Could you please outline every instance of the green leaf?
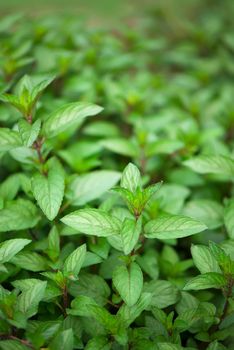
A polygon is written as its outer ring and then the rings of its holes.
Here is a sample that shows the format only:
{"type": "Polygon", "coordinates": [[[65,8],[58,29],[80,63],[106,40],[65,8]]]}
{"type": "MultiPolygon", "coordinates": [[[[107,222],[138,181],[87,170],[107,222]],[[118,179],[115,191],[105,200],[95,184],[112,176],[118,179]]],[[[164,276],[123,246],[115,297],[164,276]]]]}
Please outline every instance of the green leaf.
{"type": "Polygon", "coordinates": [[[38,306],[40,301],[42,300],[44,296],[47,283],[48,282],[44,281],[37,280],[37,283],[33,283],[33,285],[22,292],[18,298],[17,303],[17,309],[27,316],[28,319],[37,313],[38,306]]]}
{"type": "Polygon", "coordinates": [[[73,350],[74,348],[74,339],[72,327],[68,329],[63,331],[60,331],[49,345],[49,350],[73,350]]]}
{"type": "Polygon", "coordinates": [[[113,315],[112,315],[104,308],[100,306],[96,305],[89,304],[87,307],[91,315],[102,325],[109,331],[112,333],[114,333],[117,331],[119,322],[117,318],[113,315]]]}
{"type": "Polygon", "coordinates": [[[53,76],[42,80],[42,81],[38,83],[32,88],[31,93],[31,98],[35,105],[35,100],[37,100],[41,94],[48,86],[49,85],[54,81],[55,77],[53,76]]]}
{"type": "Polygon", "coordinates": [[[4,209],[0,210],[0,232],[4,232],[16,230],[21,230],[31,228],[35,226],[39,222],[39,218],[36,206],[28,200],[22,199],[16,199],[18,200],[6,202],[4,209]]]}
{"type": "Polygon", "coordinates": [[[139,237],[141,233],[142,225],[142,219],[140,216],[137,221],[133,219],[128,219],[127,217],[124,221],[120,234],[121,237],[124,254],[127,255],[131,253],[138,241],[139,237]]]}
{"type": "Polygon", "coordinates": [[[5,181],[1,182],[0,189],[0,197],[1,197],[5,200],[13,200],[17,194],[19,190],[20,186],[20,178],[21,174],[12,174],[14,175],[10,175],[5,181]]]}
{"type": "Polygon", "coordinates": [[[179,292],[177,287],[170,282],[168,281],[161,280],[157,280],[155,281],[153,280],[145,284],[144,287],[143,292],[151,293],[152,295],[151,301],[150,305],[162,309],[169,306],[174,304],[178,301],[179,297],[179,292]]]}
{"type": "Polygon", "coordinates": [[[187,282],[184,288],[184,290],[200,290],[212,288],[221,289],[227,284],[227,282],[225,278],[222,274],[215,272],[209,272],[198,276],[194,278],[187,282]]]}
{"type": "Polygon", "coordinates": [[[88,273],[83,273],[83,271],[82,271],[79,276],[79,283],[75,282],[70,284],[69,291],[72,296],[76,297],[81,295],[83,296],[87,296],[95,300],[96,303],[101,305],[105,305],[108,298],[110,294],[110,289],[106,281],[100,276],[88,273]]]}
{"type": "Polygon", "coordinates": [[[21,268],[26,270],[35,272],[42,271],[46,270],[48,267],[46,259],[42,256],[35,252],[30,252],[22,252],[18,254],[14,257],[13,258],[11,262],[17,266],[21,267],[21,268]]]}
{"type": "Polygon", "coordinates": [[[140,316],[143,311],[149,306],[151,301],[152,295],[151,293],[142,293],[142,294],[136,304],[130,307],[126,304],[123,304],[119,310],[117,314],[117,317],[118,315],[123,323],[124,321],[125,326],[128,327],[129,327],[132,322],[139,316],[140,316]]]}
{"type": "Polygon", "coordinates": [[[84,350],[111,350],[111,344],[108,339],[107,337],[103,336],[99,336],[92,338],[87,344],[84,350]]]}
{"type": "Polygon", "coordinates": [[[19,133],[6,128],[0,128],[0,152],[6,152],[18,147],[22,145],[22,144],[19,133]]]}
{"type": "Polygon", "coordinates": [[[68,194],[67,196],[73,205],[77,205],[81,206],[97,198],[99,198],[106,192],[110,189],[119,181],[120,177],[120,173],[115,171],[103,170],[95,171],[91,173],[83,175],[78,177],[69,185],[68,194]]]}
{"type": "Polygon", "coordinates": [[[214,229],[219,227],[223,225],[223,209],[221,205],[217,202],[212,200],[202,199],[196,199],[198,200],[194,200],[187,203],[183,211],[184,215],[191,217],[202,222],[206,224],[209,229],[214,229]]]}
{"type": "Polygon", "coordinates": [[[101,141],[101,145],[105,148],[115,153],[129,157],[136,157],[138,153],[138,152],[134,144],[130,141],[125,139],[119,138],[115,138],[111,139],[108,139],[101,141]]]}
{"type": "Polygon", "coordinates": [[[49,138],[53,137],[73,126],[75,127],[81,124],[86,117],[93,116],[101,112],[103,108],[97,105],[81,102],[77,102],[73,103],[70,103],[63,106],[58,109],[50,114],[48,118],[44,124],[43,131],[46,137],[49,138]]]}
{"type": "Polygon", "coordinates": [[[105,237],[119,233],[121,229],[121,224],[120,220],[110,215],[105,212],[98,209],[82,209],[71,213],[62,218],[61,221],[65,224],[77,230],[88,235],[93,235],[101,237],[105,237]]]}
{"type": "Polygon", "coordinates": [[[30,348],[27,346],[22,344],[20,341],[16,340],[1,340],[0,343],[0,349],[3,350],[27,350],[30,348]]]}
{"type": "Polygon", "coordinates": [[[22,239],[18,238],[20,239],[13,239],[7,240],[0,244],[0,263],[2,264],[9,261],[20,251],[27,245],[32,241],[27,239],[22,239]]]}
{"type": "Polygon", "coordinates": [[[48,246],[47,253],[50,258],[54,261],[56,261],[59,256],[60,250],[60,237],[57,229],[56,226],[53,226],[49,233],[48,238],[48,246]]]}
{"type": "Polygon", "coordinates": [[[130,162],[124,170],[121,179],[121,187],[122,187],[132,192],[135,192],[138,187],[141,187],[141,177],[139,169],[133,164],[131,163],[130,162]]]}
{"type": "Polygon", "coordinates": [[[40,131],[41,126],[41,122],[42,121],[38,120],[33,124],[31,124],[24,119],[21,119],[18,124],[19,128],[19,131],[23,145],[29,147],[31,147],[38,136],[40,131]]]}
{"type": "Polygon", "coordinates": [[[225,226],[227,230],[228,234],[231,239],[234,239],[234,199],[231,199],[226,208],[225,207],[224,216],[224,220],[225,226]]]}
{"type": "Polygon", "coordinates": [[[138,300],[141,294],[143,286],[143,275],[139,265],[133,262],[128,267],[124,266],[120,266],[115,269],[113,273],[113,283],[115,287],[126,304],[130,307],[134,305],[138,300]]]}
{"type": "Polygon", "coordinates": [[[58,213],[63,199],[64,191],[64,173],[62,167],[58,161],[54,157],[47,162],[48,170],[48,174],[46,175],[38,174],[33,177],[32,182],[32,188],[33,194],[37,201],[39,206],[47,217],[51,221],[56,217],[58,213]]]}
{"type": "Polygon", "coordinates": [[[85,259],[86,253],[86,244],[83,244],[69,255],[67,259],[65,261],[63,269],[64,274],[69,276],[68,277],[71,279],[76,279],[78,276],[80,270],[85,259]]]}
{"type": "Polygon", "coordinates": [[[97,304],[94,299],[87,296],[81,295],[77,297],[71,302],[71,309],[69,310],[68,311],[69,314],[77,316],[81,316],[90,317],[91,315],[91,314],[88,308],[88,305],[97,305],[97,304]]]}
{"type": "Polygon", "coordinates": [[[156,219],[157,220],[152,220],[148,222],[145,226],[145,236],[149,238],[168,239],[172,239],[186,237],[203,231],[208,227],[202,223],[198,221],[188,217],[183,216],[175,215],[164,214],[156,219]]]}
{"type": "Polygon", "coordinates": [[[193,259],[195,265],[202,274],[209,272],[216,272],[220,273],[221,271],[217,262],[214,256],[208,247],[200,245],[192,245],[191,250],[192,255],[193,259]]]}
{"type": "Polygon", "coordinates": [[[196,172],[202,174],[214,174],[226,176],[232,178],[233,178],[234,174],[234,160],[228,157],[219,155],[215,156],[210,155],[208,156],[203,155],[205,156],[201,156],[193,158],[192,158],[184,162],[184,164],[196,172]]]}

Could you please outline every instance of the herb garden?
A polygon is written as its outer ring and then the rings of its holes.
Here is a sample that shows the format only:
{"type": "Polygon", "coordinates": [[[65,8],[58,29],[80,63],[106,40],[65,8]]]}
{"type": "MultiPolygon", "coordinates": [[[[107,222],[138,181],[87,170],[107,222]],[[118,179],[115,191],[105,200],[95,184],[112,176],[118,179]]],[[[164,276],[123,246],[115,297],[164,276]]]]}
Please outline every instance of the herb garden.
{"type": "MultiPolygon", "coordinates": [[[[234,36],[233,13],[221,3],[207,1],[207,5],[196,10],[193,19],[171,21],[159,8],[153,8],[138,19],[124,22],[116,29],[87,23],[74,16],[59,15],[28,18],[21,15],[3,16],[0,22],[0,270],[0,350],[71,350],[75,349],[96,350],[217,350],[234,349],[234,106],[234,36]]],[[[223,2],[231,7],[231,2],[223,2]]]]}

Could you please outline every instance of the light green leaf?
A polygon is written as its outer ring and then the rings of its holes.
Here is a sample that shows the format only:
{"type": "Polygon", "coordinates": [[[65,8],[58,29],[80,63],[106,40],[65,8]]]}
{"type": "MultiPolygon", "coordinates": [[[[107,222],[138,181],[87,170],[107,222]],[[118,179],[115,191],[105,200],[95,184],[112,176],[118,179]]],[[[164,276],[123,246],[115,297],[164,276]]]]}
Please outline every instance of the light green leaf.
{"type": "Polygon", "coordinates": [[[71,305],[71,309],[69,309],[68,313],[72,315],[90,317],[91,315],[90,311],[88,309],[88,305],[97,305],[96,301],[88,296],[82,295],[79,296],[72,300],[71,305]]]}
{"type": "Polygon", "coordinates": [[[51,259],[55,261],[59,257],[60,249],[60,237],[57,229],[56,226],[53,226],[49,233],[48,238],[48,246],[47,253],[51,259]]]}
{"type": "Polygon", "coordinates": [[[0,212],[0,232],[4,232],[16,230],[20,230],[34,227],[39,220],[37,209],[35,205],[29,201],[24,199],[16,199],[18,200],[6,202],[5,206],[0,212]]]}
{"type": "Polygon", "coordinates": [[[69,255],[67,259],[65,261],[63,269],[64,274],[69,276],[68,277],[71,279],[76,279],[78,276],[80,270],[85,259],[86,253],[86,244],[83,244],[69,255]]]}
{"type": "Polygon", "coordinates": [[[162,309],[169,306],[174,304],[178,301],[179,297],[179,292],[177,287],[170,282],[169,281],[159,280],[152,280],[151,282],[145,283],[143,290],[143,292],[151,293],[152,295],[151,301],[150,305],[162,309]]]}
{"type": "Polygon", "coordinates": [[[6,152],[18,147],[22,145],[19,132],[13,131],[7,128],[0,128],[0,152],[6,152]]]}
{"type": "Polygon", "coordinates": [[[146,150],[147,154],[147,156],[152,156],[156,154],[171,154],[175,152],[184,147],[184,143],[178,140],[162,139],[160,139],[148,145],[148,149],[146,150]]]}
{"type": "Polygon", "coordinates": [[[67,196],[71,201],[73,205],[83,205],[97,198],[101,198],[99,197],[110,189],[119,181],[120,177],[120,173],[115,171],[103,170],[99,171],[95,171],[78,177],[69,185],[68,192],[67,196]]]}
{"type": "Polygon", "coordinates": [[[117,317],[109,313],[106,309],[102,307],[97,305],[90,304],[86,306],[92,316],[93,317],[108,330],[112,333],[114,333],[117,331],[118,325],[118,321],[117,317]]]}
{"type": "Polygon", "coordinates": [[[74,339],[72,327],[68,329],[63,331],[58,332],[56,336],[53,340],[49,345],[48,349],[51,350],[73,350],[74,348],[74,339]]]}
{"type": "Polygon", "coordinates": [[[18,238],[20,239],[13,239],[7,240],[0,244],[0,263],[2,264],[9,261],[20,251],[27,245],[32,241],[27,239],[22,239],[18,238]]]}
{"type": "Polygon", "coordinates": [[[202,274],[204,273],[211,272],[221,272],[221,271],[217,262],[215,258],[208,247],[200,245],[192,245],[191,250],[192,255],[193,259],[195,265],[202,274]]]}
{"type": "Polygon", "coordinates": [[[111,350],[111,342],[109,342],[108,338],[104,336],[99,336],[92,338],[87,344],[84,350],[111,350]]]}
{"type": "Polygon", "coordinates": [[[23,313],[29,318],[36,314],[37,312],[39,302],[43,299],[47,283],[48,282],[44,281],[37,280],[37,283],[34,283],[31,287],[26,290],[23,291],[18,298],[17,303],[17,309],[23,313]]]}
{"type": "Polygon", "coordinates": [[[75,282],[70,285],[69,291],[71,295],[75,297],[80,296],[87,296],[95,300],[96,303],[101,305],[105,305],[110,294],[110,289],[107,283],[101,276],[88,273],[83,273],[83,271],[82,271],[79,276],[79,283],[75,282]]]}
{"type": "Polygon", "coordinates": [[[196,172],[202,174],[213,174],[222,175],[233,178],[234,174],[234,160],[228,157],[219,155],[215,156],[210,156],[212,155],[207,156],[203,155],[205,156],[201,156],[193,158],[192,158],[184,162],[184,164],[196,172]]]}
{"type": "Polygon", "coordinates": [[[137,221],[133,219],[130,219],[126,218],[123,224],[120,234],[121,237],[124,254],[127,255],[133,250],[138,241],[141,232],[142,226],[142,219],[140,216],[137,221]]]}
{"type": "Polygon", "coordinates": [[[40,131],[41,126],[41,122],[42,121],[38,120],[33,124],[31,124],[24,119],[21,119],[18,124],[19,128],[19,132],[24,146],[31,147],[38,136],[40,131]]]}
{"type": "Polygon", "coordinates": [[[28,350],[29,348],[29,347],[20,343],[20,341],[14,340],[1,340],[0,343],[0,349],[3,350],[28,350]]]}
{"type": "Polygon", "coordinates": [[[81,124],[86,117],[93,116],[101,112],[103,108],[97,105],[81,102],[76,102],[74,103],[66,104],[50,114],[44,125],[43,129],[44,133],[47,138],[53,137],[69,128],[73,126],[75,127],[81,124]]]}
{"type": "Polygon", "coordinates": [[[187,282],[184,288],[184,290],[200,290],[212,288],[221,289],[227,284],[227,282],[225,278],[222,274],[215,272],[209,272],[198,276],[194,278],[187,282]]]}
{"type": "Polygon", "coordinates": [[[124,266],[120,266],[115,269],[113,273],[113,283],[115,287],[126,304],[130,307],[134,305],[138,300],[141,294],[143,286],[143,275],[141,270],[138,264],[132,262],[128,267],[124,266]]]}
{"type": "Polygon", "coordinates": [[[202,223],[198,221],[188,217],[176,215],[165,214],[161,216],[154,220],[149,221],[145,226],[145,236],[149,238],[168,239],[172,239],[184,237],[189,236],[203,231],[208,227],[202,223]]]}
{"type": "Polygon", "coordinates": [[[82,209],[71,213],[62,218],[61,221],[65,224],[77,230],[88,235],[93,235],[101,237],[105,237],[119,233],[121,229],[121,222],[118,218],[113,217],[105,212],[97,209],[82,209]]]}
{"type": "Polygon", "coordinates": [[[231,199],[226,208],[225,207],[224,216],[224,220],[225,226],[227,230],[228,234],[231,239],[234,239],[234,199],[231,199]]]}
{"type": "Polygon", "coordinates": [[[121,320],[121,322],[125,322],[124,323],[127,328],[130,324],[149,306],[151,301],[152,295],[151,293],[142,293],[142,294],[136,304],[130,307],[126,304],[123,304],[119,310],[117,314],[117,316],[119,316],[121,320]]]}
{"type": "Polygon", "coordinates": [[[10,175],[5,181],[1,182],[0,189],[0,197],[4,199],[5,200],[13,200],[17,194],[19,190],[20,184],[20,178],[21,174],[12,174],[14,175],[10,175]]]}
{"type": "Polygon", "coordinates": [[[191,217],[202,222],[206,224],[209,229],[214,229],[219,227],[222,226],[223,222],[223,209],[221,205],[217,202],[212,200],[202,199],[197,199],[191,201],[187,203],[184,209],[183,214],[187,216],[191,217]]]}
{"type": "Polygon", "coordinates": [[[130,191],[133,192],[135,192],[138,187],[141,187],[141,177],[139,169],[133,164],[131,163],[130,162],[124,170],[121,179],[121,187],[125,188],[130,191]]]}
{"type": "Polygon", "coordinates": [[[39,254],[35,252],[29,252],[25,251],[27,252],[22,252],[13,257],[11,262],[17,266],[21,267],[21,268],[26,270],[35,272],[42,271],[46,270],[48,267],[47,262],[45,258],[39,254]]]}
{"type": "Polygon", "coordinates": [[[33,177],[32,182],[32,188],[33,194],[37,201],[39,206],[47,217],[51,221],[56,217],[58,213],[63,199],[64,191],[64,173],[62,167],[58,161],[54,157],[47,162],[48,168],[48,174],[46,175],[38,174],[33,177]]]}
{"type": "Polygon", "coordinates": [[[55,78],[53,75],[52,77],[51,77],[44,79],[40,82],[35,85],[32,89],[31,94],[31,98],[34,102],[35,104],[35,100],[37,100],[42,92],[46,89],[46,87],[52,83],[55,78]]]}
{"type": "Polygon", "coordinates": [[[103,147],[115,153],[130,157],[136,157],[138,153],[138,150],[137,150],[135,145],[130,141],[125,139],[119,138],[115,138],[111,139],[107,139],[100,142],[103,147]]]}

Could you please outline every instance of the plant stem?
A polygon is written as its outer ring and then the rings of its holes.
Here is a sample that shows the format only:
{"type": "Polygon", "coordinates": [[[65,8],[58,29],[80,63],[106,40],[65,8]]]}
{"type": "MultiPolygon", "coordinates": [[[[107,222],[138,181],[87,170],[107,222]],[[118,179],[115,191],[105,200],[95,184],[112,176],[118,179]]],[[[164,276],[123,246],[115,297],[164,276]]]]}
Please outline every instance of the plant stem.
{"type": "Polygon", "coordinates": [[[7,339],[11,340],[15,340],[20,342],[21,344],[26,346],[30,348],[30,349],[34,349],[33,345],[27,340],[25,339],[21,339],[13,335],[7,335],[1,334],[0,337],[1,340],[7,340],[7,339]]]}
{"type": "Polygon", "coordinates": [[[66,310],[68,307],[68,292],[66,284],[63,288],[63,309],[64,317],[67,317],[67,313],[66,310]]]}

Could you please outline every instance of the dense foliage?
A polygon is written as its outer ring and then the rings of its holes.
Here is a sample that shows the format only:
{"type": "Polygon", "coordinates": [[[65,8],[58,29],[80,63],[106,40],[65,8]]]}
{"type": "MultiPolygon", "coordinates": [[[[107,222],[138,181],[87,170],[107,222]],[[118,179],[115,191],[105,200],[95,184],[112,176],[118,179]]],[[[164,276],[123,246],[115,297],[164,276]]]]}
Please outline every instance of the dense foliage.
{"type": "Polygon", "coordinates": [[[210,8],[193,22],[167,23],[159,11],[153,11],[143,19],[112,31],[91,27],[72,17],[54,17],[31,20],[17,15],[3,18],[0,23],[1,50],[0,55],[0,162],[1,166],[0,203],[0,349],[7,350],[47,349],[54,350],[84,349],[89,350],[162,350],[199,349],[216,350],[233,349],[234,315],[234,207],[233,190],[234,168],[234,86],[234,32],[232,15],[218,8],[212,13],[210,8]]]}

